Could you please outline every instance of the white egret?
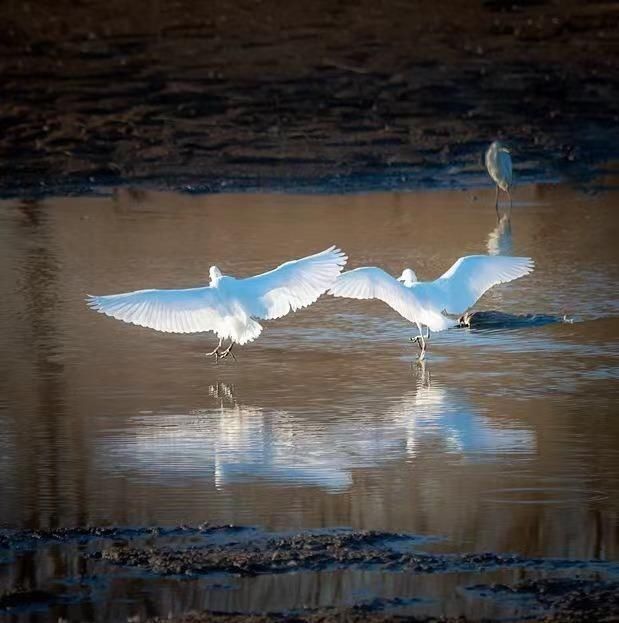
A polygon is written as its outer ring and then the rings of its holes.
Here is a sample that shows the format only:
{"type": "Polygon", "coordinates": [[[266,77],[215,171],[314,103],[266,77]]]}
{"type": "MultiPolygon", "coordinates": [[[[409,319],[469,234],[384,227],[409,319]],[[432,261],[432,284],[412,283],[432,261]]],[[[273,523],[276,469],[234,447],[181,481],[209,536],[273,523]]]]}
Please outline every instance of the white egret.
{"type": "Polygon", "coordinates": [[[210,268],[210,285],[187,289],[163,290],[152,289],[105,296],[89,296],[87,300],[90,307],[99,312],[126,322],[164,332],[185,333],[213,331],[219,338],[219,345],[206,356],[214,356],[216,361],[229,355],[235,342],[241,345],[256,339],[264,328],[254,319],[275,319],[312,304],[333,284],[347,261],[346,255],[333,245],[327,250],[301,259],[289,261],[270,271],[256,276],[240,279],[224,275],[215,265],[210,268]],[[221,350],[223,341],[226,337],[231,342],[225,350],[221,350]]]}
{"type": "Polygon", "coordinates": [[[408,268],[396,279],[378,267],[363,267],[342,273],[328,292],[334,296],[361,299],[380,299],[409,321],[417,325],[420,334],[411,340],[418,343],[421,349],[420,360],[425,357],[426,343],[431,331],[440,331],[458,325],[457,319],[450,318],[445,314],[461,315],[470,307],[492,286],[519,278],[531,272],[535,263],[529,258],[521,257],[475,255],[459,258],[450,269],[439,278],[430,282],[419,282],[413,270],[408,268]],[[422,325],[427,326],[427,335],[423,336],[422,325]]]}
{"type": "Polygon", "coordinates": [[[496,184],[495,207],[497,214],[497,218],[499,218],[498,201],[499,203],[499,189],[507,193],[510,202],[509,215],[511,215],[512,201],[510,192],[510,188],[512,184],[512,161],[509,149],[503,145],[500,141],[494,141],[487,150],[485,156],[485,164],[489,174],[496,184]]]}

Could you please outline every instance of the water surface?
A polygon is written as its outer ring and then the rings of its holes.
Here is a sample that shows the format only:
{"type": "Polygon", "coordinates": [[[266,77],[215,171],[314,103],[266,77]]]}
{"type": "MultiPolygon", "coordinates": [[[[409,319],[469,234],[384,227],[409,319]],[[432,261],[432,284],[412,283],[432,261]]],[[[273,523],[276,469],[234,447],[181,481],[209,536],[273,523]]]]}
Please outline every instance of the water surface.
{"type": "Polygon", "coordinates": [[[519,187],[510,230],[496,224],[492,191],[369,194],[344,196],[216,195],[197,197],[124,191],[98,198],[0,203],[0,276],[4,295],[0,313],[0,525],[35,528],[104,523],[168,525],[204,522],[249,524],[280,531],[341,526],[443,536],[434,547],[449,551],[495,551],[558,557],[616,559],[619,555],[619,342],[619,258],[615,192],[587,194],[558,186],[519,187]],[[334,244],[350,254],[349,267],[376,264],[395,274],[410,265],[422,279],[440,276],[461,254],[501,252],[534,257],[537,267],[533,275],[489,291],[476,308],[516,313],[565,314],[575,322],[499,331],[452,330],[432,336],[426,365],[417,365],[413,328],[382,303],[322,298],[312,307],[266,325],[258,341],[237,350],[238,361],[213,362],[203,356],[216,343],[212,335],[167,335],[121,323],[91,312],[82,301],[87,293],[104,294],[149,287],[186,287],[207,283],[208,267],[215,263],[226,273],[243,277],[334,244]]]}

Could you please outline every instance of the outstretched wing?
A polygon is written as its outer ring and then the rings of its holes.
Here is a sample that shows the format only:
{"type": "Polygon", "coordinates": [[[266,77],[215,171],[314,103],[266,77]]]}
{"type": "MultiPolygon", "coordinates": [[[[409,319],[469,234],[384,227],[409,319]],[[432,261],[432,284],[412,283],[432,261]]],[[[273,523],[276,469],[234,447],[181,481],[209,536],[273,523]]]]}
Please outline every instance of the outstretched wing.
{"type": "Polygon", "coordinates": [[[475,303],[491,287],[498,284],[508,282],[533,272],[534,263],[531,258],[519,257],[474,255],[458,259],[451,268],[438,279],[433,282],[427,283],[413,284],[413,291],[419,290],[419,296],[426,299],[437,309],[443,310],[451,314],[462,314],[475,303]]]}
{"type": "Polygon", "coordinates": [[[333,246],[324,251],[301,259],[289,261],[266,273],[237,281],[238,287],[238,294],[254,317],[269,319],[278,318],[298,309],[309,305],[316,301],[336,280],[347,260],[346,255],[340,250],[333,246]]]}
{"type": "Polygon", "coordinates": [[[413,291],[403,285],[397,280],[381,269],[376,267],[362,267],[343,273],[328,292],[337,297],[344,297],[358,299],[379,299],[386,303],[410,322],[424,324],[434,331],[438,331],[451,327],[454,323],[435,310],[427,309],[421,306],[413,291]]]}
{"type": "Polygon", "coordinates": [[[215,290],[209,287],[173,290],[162,290],[152,289],[112,295],[98,296],[88,295],[87,304],[94,310],[125,322],[165,332],[186,333],[209,331],[217,331],[222,319],[219,309],[218,296],[215,290]]]}

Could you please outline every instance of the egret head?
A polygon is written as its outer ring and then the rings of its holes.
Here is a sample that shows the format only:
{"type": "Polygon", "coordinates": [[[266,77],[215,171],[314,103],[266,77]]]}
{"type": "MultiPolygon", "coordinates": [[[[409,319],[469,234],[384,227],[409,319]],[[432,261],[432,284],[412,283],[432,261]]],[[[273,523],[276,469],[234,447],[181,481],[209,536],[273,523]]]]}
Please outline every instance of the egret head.
{"type": "Polygon", "coordinates": [[[511,153],[511,151],[507,145],[506,145],[502,142],[498,140],[496,140],[492,144],[497,152],[501,151],[502,152],[511,153]]]}
{"type": "Polygon", "coordinates": [[[403,270],[401,275],[397,280],[402,281],[405,286],[410,287],[414,282],[418,281],[417,277],[414,271],[409,268],[403,270]]]}
{"type": "Polygon", "coordinates": [[[215,285],[219,280],[222,276],[222,273],[219,268],[215,266],[211,266],[209,270],[209,276],[211,281],[211,285],[215,285]]]}

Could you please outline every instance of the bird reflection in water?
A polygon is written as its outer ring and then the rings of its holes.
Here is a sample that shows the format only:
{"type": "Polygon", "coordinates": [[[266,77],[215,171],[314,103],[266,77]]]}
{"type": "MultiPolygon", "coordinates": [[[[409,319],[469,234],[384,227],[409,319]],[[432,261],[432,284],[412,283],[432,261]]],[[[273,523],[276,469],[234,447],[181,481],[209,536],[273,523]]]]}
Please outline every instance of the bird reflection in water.
{"type": "Polygon", "coordinates": [[[416,387],[380,413],[380,403],[369,403],[352,418],[348,409],[327,419],[308,413],[263,408],[241,404],[236,398],[233,386],[221,382],[209,388],[210,396],[219,402],[219,406],[195,410],[185,415],[151,415],[137,419],[134,434],[129,438],[114,441],[112,448],[105,448],[106,459],[132,470],[147,471],[149,479],[186,478],[212,479],[217,489],[236,483],[264,480],[322,487],[329,491],[345,490],[353,484],[353,470],[374,467],[392,461],[412,459],[424,453],[447,454],[456,462],[490,460],[507,453],[529,453],[535,448],[535,438],[532,430],[491,418],[475,409],[466,398],[433,382],[425,365],[418,368],[416,387]]]}
{"type": "Polygon", "coordinates": [[[388,415],[392,420],[401,422],[406,427],[407,451],[409,455],[413,456],[422,451],[432,438],[443,440],[446,452],[458,454],[465,460],[475,460],[492,459],[498,455],[533,451],[535,447],[535,437],[533,432],[525,427],[505,426],[504,422],[495,422],[492,418],[477,411],[467,402],[443,387],[432,382],[430,373],[424,362],[419,362],[417,366],[418,378],[416,391],[405,396],[388,415]]]}
{"type": "Polygon", "coordinates": [[[489,233],[487,241],[487,251],[489,255],[512,255],[513,248],[511,222],[509,217],[502,214],[495,228],[489,233]]]}

